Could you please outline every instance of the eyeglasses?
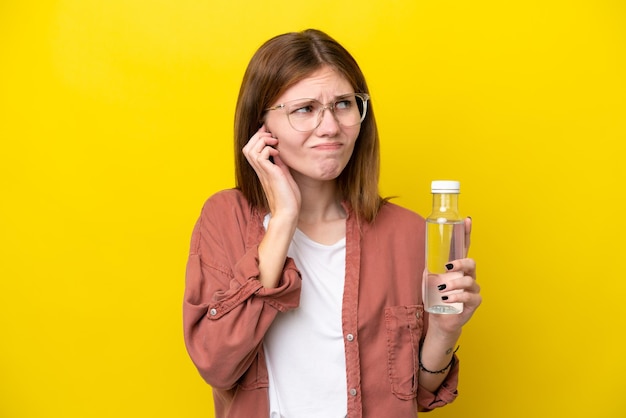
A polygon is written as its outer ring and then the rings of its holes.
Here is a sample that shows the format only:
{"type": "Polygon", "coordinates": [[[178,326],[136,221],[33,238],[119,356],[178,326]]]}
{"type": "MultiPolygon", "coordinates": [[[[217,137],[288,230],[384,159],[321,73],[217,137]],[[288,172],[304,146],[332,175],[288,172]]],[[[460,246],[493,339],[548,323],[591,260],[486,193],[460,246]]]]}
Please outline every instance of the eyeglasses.
{"type": "Polygon", "coordinates": [[[364,120],[367,110],[367,104],[370,97],[365,93],[352,93],[337,97],[334,101],[324,104],[315,99],[308,98],[292,100],[266,109],[266,111],[284,109],[290,124],[295,131],[308,132],[315,130],[321,123],[323,116],[324,110],[330,110],[339,124],[345,127],[350,127],[358,125],[364,120]]]}

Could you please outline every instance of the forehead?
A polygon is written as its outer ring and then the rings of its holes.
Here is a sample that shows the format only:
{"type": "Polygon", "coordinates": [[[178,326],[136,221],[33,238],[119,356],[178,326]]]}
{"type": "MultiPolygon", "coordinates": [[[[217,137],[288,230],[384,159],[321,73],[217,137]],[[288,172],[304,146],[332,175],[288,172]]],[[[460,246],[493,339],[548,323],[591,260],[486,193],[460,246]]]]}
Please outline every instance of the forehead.
{"type": "Polygon", "coordinates": [[[286,90],[277,100],[277,102],[287,101],[302,98],[314,98],[323,101],[329,100],[341,95],[355,92],[350,83],[344,76],[331,67],[325,66],[315,71],[286,90]]]}

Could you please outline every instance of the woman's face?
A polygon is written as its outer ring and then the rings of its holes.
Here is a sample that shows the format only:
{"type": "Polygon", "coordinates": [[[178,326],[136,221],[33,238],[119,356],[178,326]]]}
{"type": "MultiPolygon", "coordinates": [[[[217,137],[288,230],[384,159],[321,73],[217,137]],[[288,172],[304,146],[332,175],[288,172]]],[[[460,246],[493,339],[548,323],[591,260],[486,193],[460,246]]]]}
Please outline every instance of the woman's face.
{"type": "MultiPolygon", "coordinates": [[[[309,132],[300,132],[294,129],[290,124],[284,109],[268,110],[265,119],[265,127],[278,141],[276,148],[282,161],[290,168],[296,181],[305,179],[324,181],[336,179],[346,166],[352,154],[356,140],[360,131],[360,124],[346,128],[338,123],[330,109],[324,109],[321,122],[317,128],[309,132]]],[[[348,81],[342,76],[330,67],[323,67],[285,91],[271,106],[275,106],[293,100],[305,98],[313,98],[324,104],[335,102],[337,97],[355,92],[348,81]]]]}

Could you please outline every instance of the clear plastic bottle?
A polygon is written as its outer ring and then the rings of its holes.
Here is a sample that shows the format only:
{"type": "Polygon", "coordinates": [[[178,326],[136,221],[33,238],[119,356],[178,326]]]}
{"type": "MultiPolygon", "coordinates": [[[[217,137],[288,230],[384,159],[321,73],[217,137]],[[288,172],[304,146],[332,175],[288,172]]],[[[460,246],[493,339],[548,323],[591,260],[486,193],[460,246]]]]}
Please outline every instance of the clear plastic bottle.
{"type": "Polygon", "coordinates": [[[425,310],[431,313],[442,314],[457,314],[463,311],[463,303],[445,303],[445,297],[460,291],[449,292],[442,288],[452,280],[462,277],[464,273],[456,272],[448,272],[445,266],[451,261],[465,257],[465,230],[464,221],[458,211],[458,199],[460,191],[460,183],[456,181],[439,181],[432,181],[431,188],[433,198],[432,211],[426,220],[426,269],[423,280],[423,296],[425,310]]]}

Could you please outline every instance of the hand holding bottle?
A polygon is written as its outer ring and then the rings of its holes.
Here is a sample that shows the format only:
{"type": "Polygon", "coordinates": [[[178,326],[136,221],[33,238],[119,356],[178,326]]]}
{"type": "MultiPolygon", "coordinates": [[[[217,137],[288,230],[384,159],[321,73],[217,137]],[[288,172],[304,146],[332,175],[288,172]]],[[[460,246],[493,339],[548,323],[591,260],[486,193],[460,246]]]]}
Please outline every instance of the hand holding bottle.
{"type": "MultiPolygon", "coordinates": [[[[447,264],[448,272],[456,274],[456,279],[441,283],[446,285],[441,287],[441,290],[437,289],[439,298],[446,298],[445,301],[449,303],[459,303],[463,305],[463,309],[461,313],[454,315],[429,315],[429,332],[435,332],[447,335],[460,335],[462,327],[468,322],[483,300],[480,294],[480,287],[476,280],[476,261],[468,257],[451,261],[447,264]]],[[[466,218],[464,222],[467,233],[467,237],[466,242],[469,242],[469,236],[471,232],[471,218],[466,218]]]]}

